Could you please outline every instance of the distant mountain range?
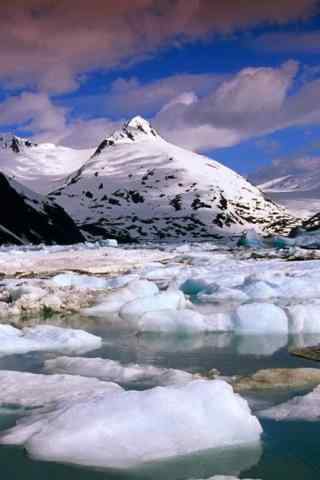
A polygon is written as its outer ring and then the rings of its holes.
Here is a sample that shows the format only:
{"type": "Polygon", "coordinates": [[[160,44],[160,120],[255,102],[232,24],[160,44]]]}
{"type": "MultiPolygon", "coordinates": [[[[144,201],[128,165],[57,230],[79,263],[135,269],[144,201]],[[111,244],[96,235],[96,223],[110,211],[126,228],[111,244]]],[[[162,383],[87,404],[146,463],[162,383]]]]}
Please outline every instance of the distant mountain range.
{"type": "Polygon", "coordinates": [[[316,167],[313,171],[294,171],[294,168],[290,173],[290,164],[286,170],[279,173],[267,168],[260,171],[248,178],[259,187],[268,197],[285,206],[295,215],[301,217],[308,217],[320,211],[320,173],[316,167]]]}
{"type": "MultiPolygon", "coordinates": [[[[88,239],[112,237],[123,241],[196,240],[206,240],[219,236],[239,234],[251,228],[263,233],[286,233],[298,222],[286,209],[265,198],[261,191],[232,170],[209,158],[178,147],[165,141],[153,127],[143,117],[135,117],[119,130],[102,141],[94,150],[74,150],[49,144],[36,145],[26,139],[9,136],[0,138],[0,163],[3,172],[22,184],[39,192],[48,193],[47,199],[37,200],[52,206],[59,204],[88,239]]],[[[13,187],[18,191],[17,183],[13,187]]]]}

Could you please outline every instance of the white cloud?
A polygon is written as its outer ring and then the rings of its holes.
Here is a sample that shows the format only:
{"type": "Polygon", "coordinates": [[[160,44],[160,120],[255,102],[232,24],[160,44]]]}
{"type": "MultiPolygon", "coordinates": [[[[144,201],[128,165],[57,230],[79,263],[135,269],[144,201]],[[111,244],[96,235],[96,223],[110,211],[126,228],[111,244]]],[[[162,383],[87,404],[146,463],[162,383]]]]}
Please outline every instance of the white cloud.
{"type": "Polygon", "coordinates": [[[95,119],[68,121],[68,110],[62,107],[55,105],[51,98],[45,93],[35,93],[27,92],[20,95],[11,97],[0,104],[0,125],[3,127],[29,131],[33,132],[32,139],[38,142],[51,142],[79,148],[85,148],[97,145],[104,137],[115,129],[119,127],[119,122],[114,122],[108,119],[95,119]]]}
{"type": "Polygon", "coordinates": [[[139,114],[145,115],[154,110],[151,120],[154,125],[166,139],[184,147],[200,151],[236,145],[244,140],[257,137],[292,126],[300,126],[320,123],[320,80],[312,80],[293,90],[295,76],[299,67],[295,61],[288,61],[278,68],[245,68],[232,77],[223,78],[212,75],[187,75],[171,77],[144,85],[135,80],[128,81],[120,80],[114,83],[109,95],[98,98],[108,112],[119,111],[116,122],[109,117],[89,118],[74,118],[67,109],[57,105],[51,97],[42,92],[36,93],[26,92],[18,96],[14,96],[0,104],[0,126],[19,126],[31,130],[38,141],[50,141],[74,147],[93,147],[120,125],[128,116],[121,113],[127,111],[132,115],[139,114]]]}

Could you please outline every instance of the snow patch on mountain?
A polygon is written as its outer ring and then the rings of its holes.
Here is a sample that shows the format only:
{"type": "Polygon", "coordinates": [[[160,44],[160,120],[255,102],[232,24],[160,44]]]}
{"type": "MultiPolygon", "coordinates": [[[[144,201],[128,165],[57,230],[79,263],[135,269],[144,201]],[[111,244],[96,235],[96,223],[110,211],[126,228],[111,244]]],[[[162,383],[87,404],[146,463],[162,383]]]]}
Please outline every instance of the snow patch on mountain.
{"type": "Polygon", "coordinates": [[[59,187],[67,175],[79,169],[83,164],[92,154],[94,150],[90,149],[78,150],[48,143],[37,144],[27,139],[9,135],[2,135],[0,138],[0,153],[1,171],[15,179],[35,191],[41,193],[47,193],[52,190],[59,187]]]}

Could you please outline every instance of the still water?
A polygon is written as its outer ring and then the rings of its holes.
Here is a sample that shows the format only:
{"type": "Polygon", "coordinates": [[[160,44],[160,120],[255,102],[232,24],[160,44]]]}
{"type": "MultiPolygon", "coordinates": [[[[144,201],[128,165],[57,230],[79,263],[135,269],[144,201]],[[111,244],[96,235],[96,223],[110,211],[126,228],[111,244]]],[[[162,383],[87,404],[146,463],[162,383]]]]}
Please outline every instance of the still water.
{"type": "MultiPolygon", "coordinates": [[[[166,480],[205,479],[217,474],[234,475],[244,478],[257,478],[265,480],[320,480],[320,459],[319,450],[320,422],[278,422],[266,420],[262,422],[264,433],[261,447],[246,447],[202,452],[191,456],[150,464],[131,471],[120,472],[82,468],[66,465],[35,461],[29,458],[22,448],[0,447],[0,480],[84,480],[143,479],[166,480]]],[[[91,326],[89,330],[104,337],[104,345],[100,350],[87,354],[87,356],[115,359],[125,363],[132,362],[145,363],[197,372],[205,372],[213,368],[217,369],[224,375],[248,374],[262,368],[287,367],[317,367],[317,363],[293,357],[288,352],[288,347],[317,343],[320,339],[307,337],[291,338],[276,336],[255,337],[251,336],[237,336],[233,334],[216,334],[182,337],[177,337],[162,335],[143,335],[137,336],[131,333],[113,330],[102,326],[91,326]]],[[[18,356],[11,356],[0,359],[0,369],[8,369],[35,372],[42,372],[43,360],[52,357],[52,354],[29,354],[18,356]]],[[[249,397],[253,407],[267,405],[285,400],[297,392],[281,392],[281,394],[267,393],[249,397]]],[[[0,430],[7,428],[16,422],[14,412],[0,411],[0,430]]]]}

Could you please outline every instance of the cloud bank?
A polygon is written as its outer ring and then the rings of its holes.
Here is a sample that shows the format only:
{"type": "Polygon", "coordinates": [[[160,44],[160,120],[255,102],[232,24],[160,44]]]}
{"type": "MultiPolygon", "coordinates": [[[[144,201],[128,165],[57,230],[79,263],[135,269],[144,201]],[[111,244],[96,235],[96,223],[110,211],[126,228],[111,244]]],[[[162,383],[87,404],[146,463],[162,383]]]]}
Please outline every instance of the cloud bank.
{"type": "Polygon", "coordinates": [[[108,69],[127,62],[138,61],[147,55],[154,54],[160,47],[209,37],[213,35],[226,34],[263,23],[282,24],[311,17],[317,10],[317,0],[268,0],[268,2],[257,2],[249,0],[158,0],[60,0],[2,0],[1,5],[0,30],[0,79],[8,81],[8,85],[36,85],[43,90],[53,92],[64,92],[77,88],[80,74],[95,69],[108,69]]]}

